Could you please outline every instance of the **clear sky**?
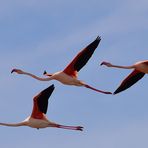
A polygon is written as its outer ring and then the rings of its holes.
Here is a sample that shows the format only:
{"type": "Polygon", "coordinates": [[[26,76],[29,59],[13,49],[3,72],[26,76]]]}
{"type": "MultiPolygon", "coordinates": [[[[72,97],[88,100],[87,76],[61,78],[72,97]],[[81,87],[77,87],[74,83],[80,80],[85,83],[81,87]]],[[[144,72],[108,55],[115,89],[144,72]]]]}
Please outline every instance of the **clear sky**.
{"type": "Polygon", "coordinates": [[[38,130],[27,127],[14,128],[10,127],[0,127],[0,147],[3,148],[50,148],[130,148],[148,148],[148,100],[147,87],[148,78],[146,76],[138,83],[129,89],[117,95],[104,95],[85,88],[80,88],[73,86],[65,86],[55,81],[41,82],[26,76],[14,74],[9,74],[13,68],[19,68],[37,75],[40,77],[45,69],[49,72],[55,72],[63,69],[80,50],[94,40],[99,34],[102,38],[101,43],[88,63],[79,73],[79,79],[99,89],[107,90],[113,92],[124,78],[132,71],[130,70],[113,69],[99,66],[100,63],[105,60],[120,65],[130,65],[138,61],[147,59],[148,49],[148,0],[142,0],[141,1],[129,0],[120,1],[114,0],[76,0],[72,1],[68,0],[11,0],[0,0],[0,7],[0,76],[0,97],[1,101],[0,106],[0,122],[20,122],[30,115],[32,108],[32,97],[51,84],[55,84],[56,89],[50,99],[47,115],[49,119],[58,123],[69,125],[83,125],[85,131],[81,132],[50,128],[42,129],[38,130]]]}

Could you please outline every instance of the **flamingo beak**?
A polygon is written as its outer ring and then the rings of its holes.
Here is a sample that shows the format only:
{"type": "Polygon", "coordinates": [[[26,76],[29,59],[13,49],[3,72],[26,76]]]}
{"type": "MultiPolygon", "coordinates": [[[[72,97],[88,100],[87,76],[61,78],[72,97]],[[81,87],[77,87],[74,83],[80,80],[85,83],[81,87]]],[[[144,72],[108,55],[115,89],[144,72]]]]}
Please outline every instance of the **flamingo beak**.
{"type": "Polygon", "coordinates": [[[11,73],[15,72],[16,70],[17,69],[12,69],[11,73]]]}
{"type": "Polygon", "coordinates": [[[105,64],[104,60],[100,65],[101,66],[105,64]]]}

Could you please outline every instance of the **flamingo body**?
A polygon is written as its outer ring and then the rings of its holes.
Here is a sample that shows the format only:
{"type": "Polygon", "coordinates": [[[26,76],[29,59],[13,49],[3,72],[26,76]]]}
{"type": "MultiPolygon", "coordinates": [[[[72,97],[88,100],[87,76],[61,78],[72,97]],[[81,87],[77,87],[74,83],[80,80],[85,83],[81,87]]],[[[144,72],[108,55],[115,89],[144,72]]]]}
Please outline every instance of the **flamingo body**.
{"type": "Polygon", "coordinates": [[[40,119],[33,118],[30,116],[24,120],[24,127],[25,125],[30,127],[33,128],[37,128],[38,129],[43,128],[50,127],[51,124],[52,126],[53,122],[49,121],[50,120],[40,119]]]}
{"type": "Polygon", "coordinates": [[[148,74],[148,61],[147,60],[145,61],[141,61],[134,64],[135,70],[142,72],[146,74],[148,74]]]}
{"type": "Polygon", "coordinates": [[[62,71],[60,71],[55,73],[49,78],[54,79],[62,83],[63,84],[68,85],[83,86],[84,84],[82,81],[78,80],[75,76],[71,76],[62,71]]]}
{"type": "Polygon", "coordinates": [[[0,125],[7,126],[11,126],[15,127],[22,126],[28,126],[32,128],[37,128],[37,129],[41,128],[52,127],[68,129],[74,130],[78,130],[82,131],[83,129],[83,127],[81,126],[71,126],[61,125],[48,120],[45,114],[47,113],[48,104],[48,100],[52,93],[54,89],[54,85],[52,85],[42,91],[36,96],[33,99],[33,108],[31,116],[30,116],[23,121],[19,123],[0,123],[0,125]]]}
{"type": "Polygon", "coordinates": [[[15,72],[19,74],[25,74],[34,78],[38,80],[43,81],[56,80],[62,83],[63,84],[68,85],[83,86],[85,87],[101,93],[108,94],[112,94],[111,92],[99,90],[90,86],[82,81],[80,80],[78,80],[78,72],[84,67],[91,57],[98,46],[101,40],[102,39],[98,36],[95,40],[79,52],[74,58],[66,67],[63,71],[60,71],[52,74],[48,74],[45,70],[44,75],[48,76],[48,78],[41,78],[34,75],[30,73],[25,72],[19,69],[14,69],[11,71],[12,73],[15,72]]]}
{"type": "Polygon", "coordinates": [[[120,93],[121,92],[127,89],[133,85],[137,82],[144,77],[145,74],[148,74],[148,60],[144,60],[146,61],[141,61],[137,62],[131,66],[122,66],[114,65],[108,62],[102,62],[101,65],[106,65],[108,67],[120,68],[125,69],[134,69],[121,83],[117,89],[115,90],[114,94],[120,93]]]}

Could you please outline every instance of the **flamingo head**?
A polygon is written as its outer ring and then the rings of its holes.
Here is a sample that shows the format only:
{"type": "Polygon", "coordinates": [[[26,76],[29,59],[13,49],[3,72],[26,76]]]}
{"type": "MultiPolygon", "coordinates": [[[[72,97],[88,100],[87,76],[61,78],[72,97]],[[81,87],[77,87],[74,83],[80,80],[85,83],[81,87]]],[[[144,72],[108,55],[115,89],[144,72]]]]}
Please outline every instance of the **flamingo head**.
{"type": "Polygon", "coordinates": [[[15,72],[16,70],[17,69],[12,69],[11,73],[15,72]]]}
{"type": "Polygon", "coordinates": [[[99,65],[103,66],[101,65],[106,65],[108,63],[104,61],[99,65]]]}
{"type": "Polygon", "coordinates": [[[23,74],[24,72],[22,70],[18,69],[12,69],[11,73],[15,72],[19,74],[23,74]]]}
{"type": "Polygon", "coordinates": [[[110,65],[111,67],[111,63],[104,61],[99,65],[103,66],[101,65],[105,65],[109,67],[110,65]]]}

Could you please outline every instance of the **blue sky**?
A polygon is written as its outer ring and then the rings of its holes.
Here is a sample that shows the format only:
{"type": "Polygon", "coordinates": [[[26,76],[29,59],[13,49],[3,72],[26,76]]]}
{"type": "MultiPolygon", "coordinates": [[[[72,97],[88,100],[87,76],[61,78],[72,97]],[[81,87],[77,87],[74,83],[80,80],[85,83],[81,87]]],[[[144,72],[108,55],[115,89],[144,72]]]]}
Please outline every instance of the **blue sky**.
{"type": "Polygon", "coordinates": [[[1,100],[0,107],[0,122],[18,122],[24,120],[32,111],[32,97],[51,84],[55,84],[56,88],[50,99],[48,111],[47,115],[49,119],[61,124],[72,125],[80,125],[84,126],[84,132],[71,131],[59,129],[50,128],[38,130],[25,127],[16,128],[4,127],[0,127],[0,147],[6,148],[11,147],[20,148],[33,147],[38,148],[42,147],[67,148],[83,147],[88,148],[92,147],[107,148],[123,148],[127,147],[134,148],[147,148],[148,144],[147,140],[148,134],[148,113],[147,84],[148,80],[146,76],[138,83],[126,91],[114,96],[100,94],[84,88],[65,86],[56,81],[44,82],[40,82],[23,75],[10,74],[11,69],[16,68],[20,68],[24,70],[40,76],[45,69],[49,72],[55,72],[63,69],[80,50],[94,40],[99,34],[102,38],[101,43],[88,63],[79,73],[79,79],[83,80],[94,87],[105,90],[114,91],[120,83],[131,71],[127,70],[114,69],[98,66],[102,61],[106,60],[118,65],[130,65],[140,60],[146,60],[148,52],[147,50],[148,18],[148,1],[144,0],[139,1],[129,0],[120,1],[114,0],[107,1],[107,0],[70,1],[66,0],[61,1],[53,0],[44,0],[40,1],[30,0],[4,0],[0,2],[0,59],[1,75],[0,96],[1,100]]]}

